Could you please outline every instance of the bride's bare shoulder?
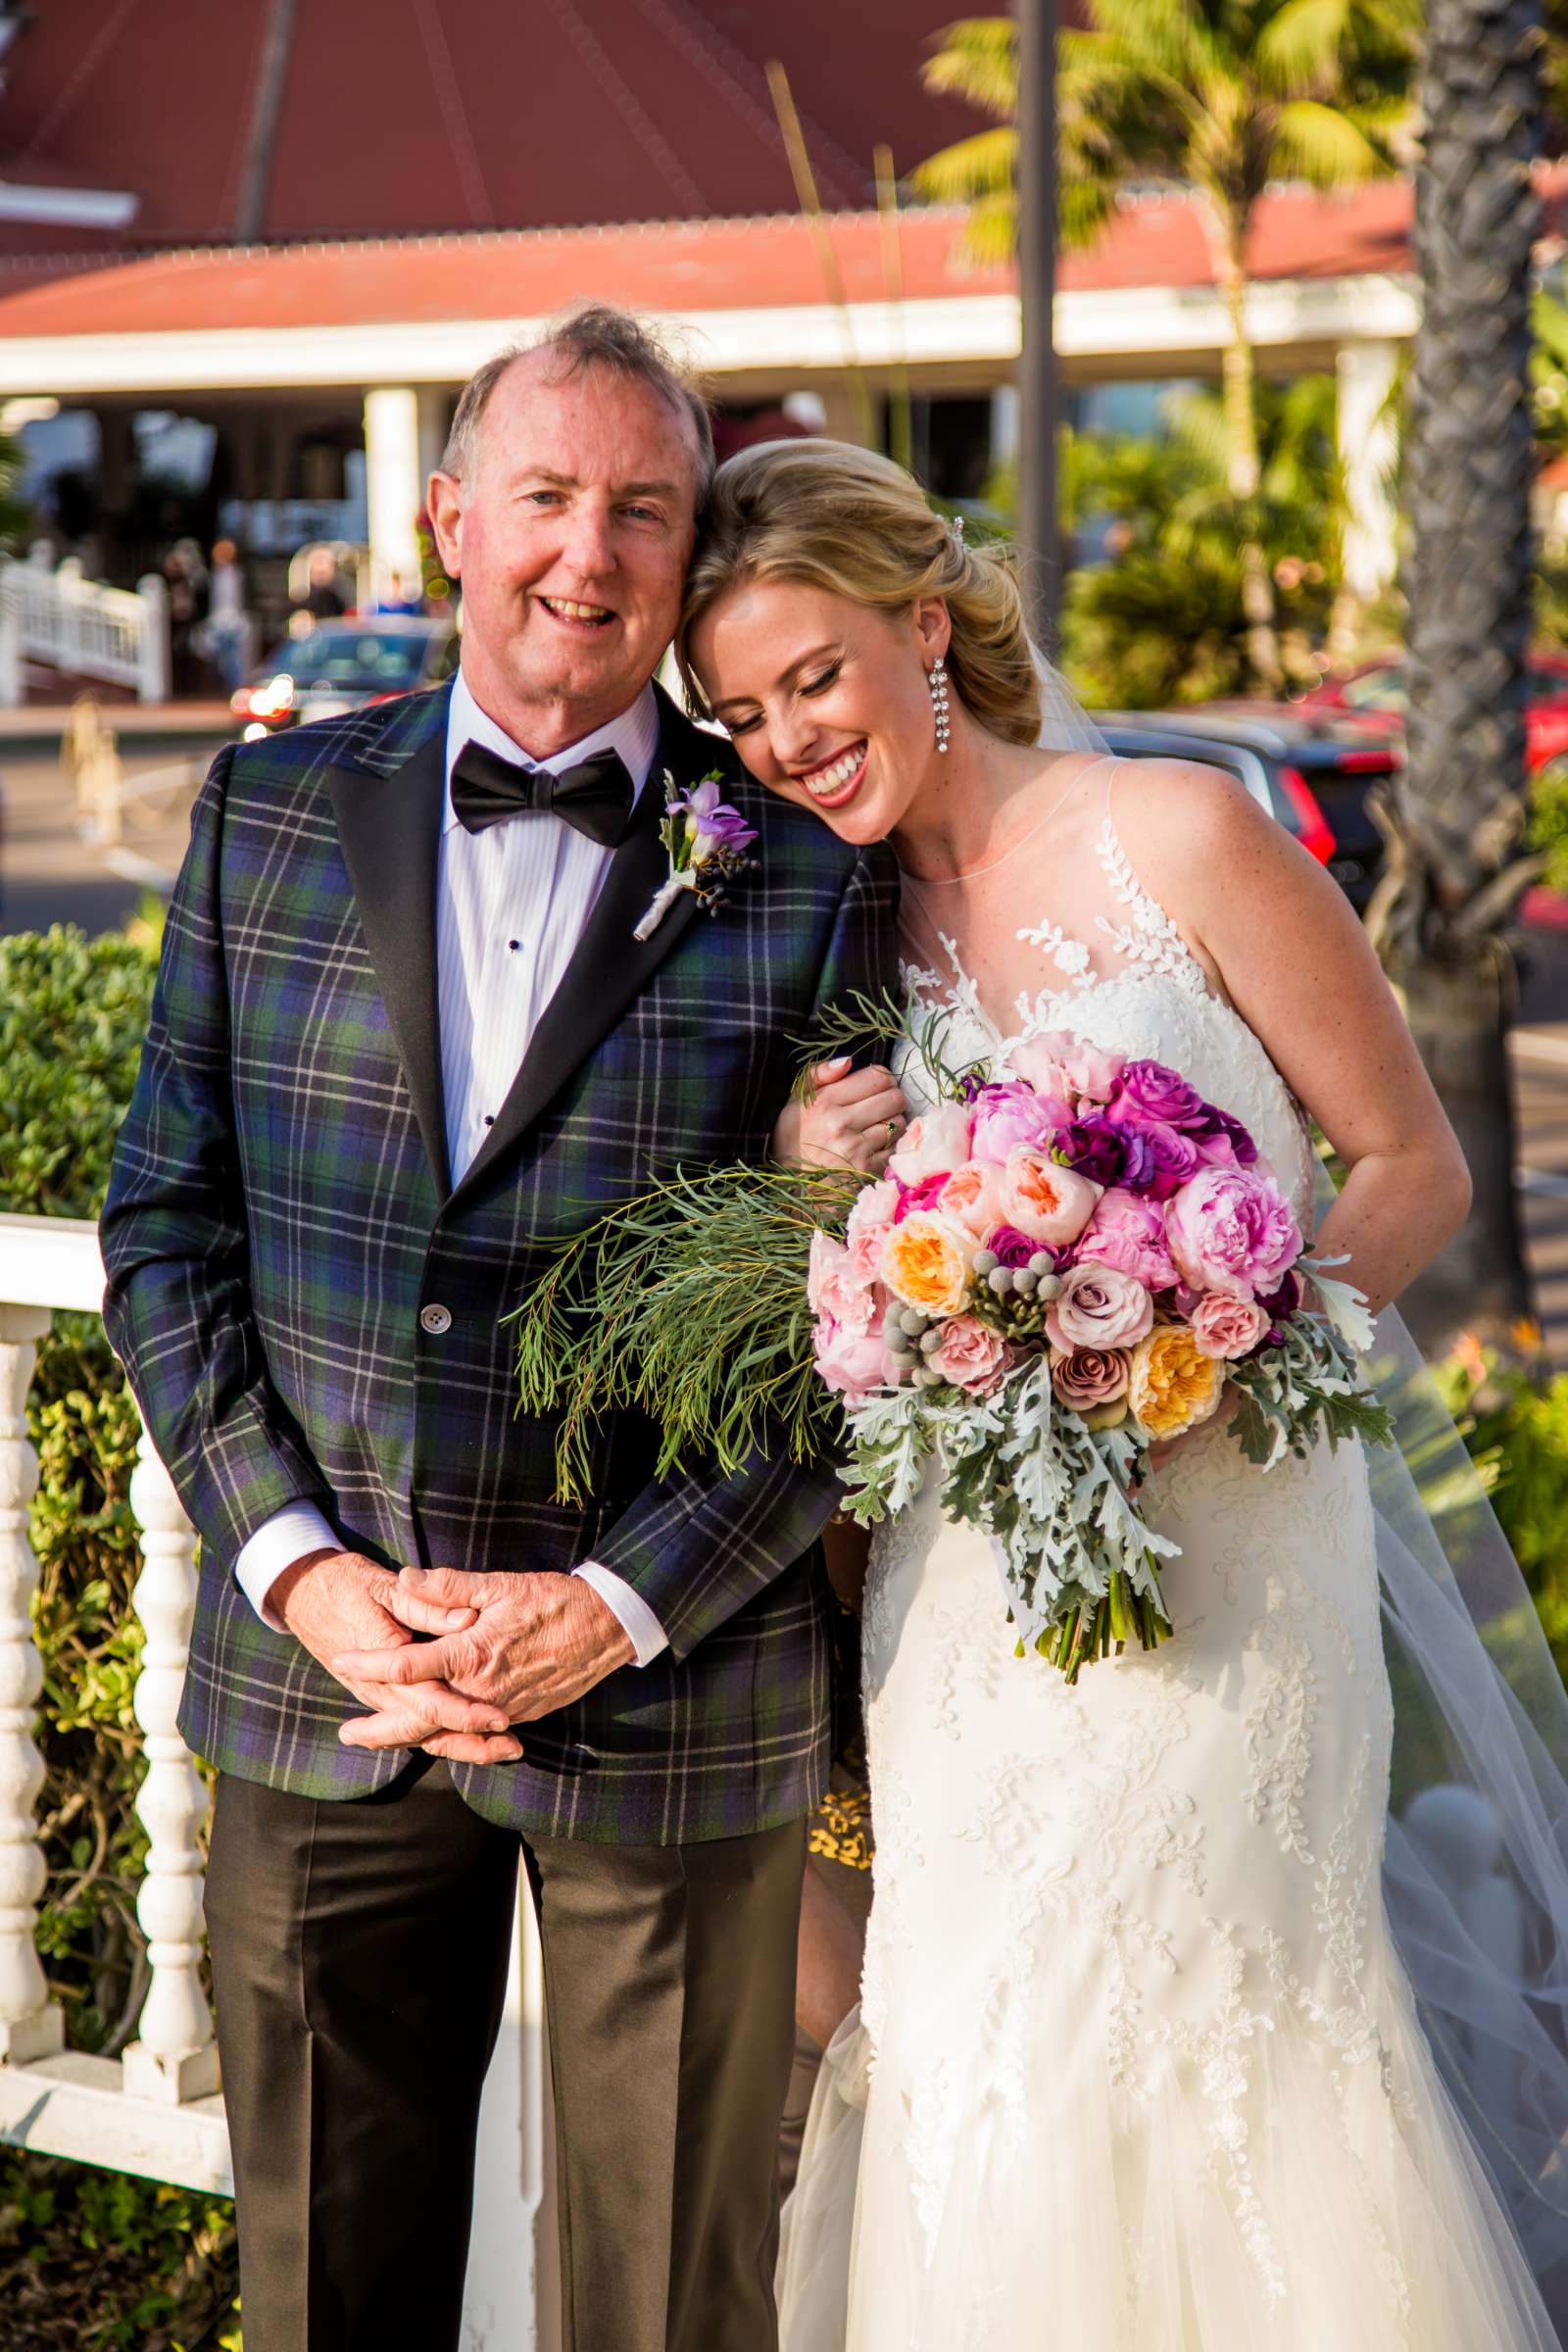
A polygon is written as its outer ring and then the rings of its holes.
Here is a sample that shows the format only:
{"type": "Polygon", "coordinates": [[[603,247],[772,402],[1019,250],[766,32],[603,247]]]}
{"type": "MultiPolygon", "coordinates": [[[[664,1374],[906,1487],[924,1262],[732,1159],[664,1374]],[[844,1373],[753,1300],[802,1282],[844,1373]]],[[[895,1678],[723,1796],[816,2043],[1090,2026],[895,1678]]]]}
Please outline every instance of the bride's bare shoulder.
{"type": "Polygon", "coordinates": [[[1263,882],[1304,856],[1269,812],[1260,807],[1238,779],[1213,766],[1194,760],[1152,759],[1121,760],[1113,771],[1107,796],[1109,815],[1123,850],[1145,888],[1172,911],[1229,883],[1263,882]]]}

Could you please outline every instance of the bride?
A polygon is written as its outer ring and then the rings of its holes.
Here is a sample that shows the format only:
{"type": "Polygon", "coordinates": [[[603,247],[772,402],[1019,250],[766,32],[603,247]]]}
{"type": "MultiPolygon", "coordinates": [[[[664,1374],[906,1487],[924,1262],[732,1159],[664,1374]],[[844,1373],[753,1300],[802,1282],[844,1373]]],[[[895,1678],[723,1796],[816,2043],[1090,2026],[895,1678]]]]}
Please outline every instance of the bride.
{"type": "MultiPolygon", "coordinates": [[[[864,1605],[863,1669],[877,1850],[860,2016],[838,2034],[819,2084],[780,2272],[784,2352],[1536,2352],[1559,2341],[1536,2283],[1568,2245],[1556,2141],[1568,2105],[1531,2141],[1523,2111],[1561,2090],[1561,2026],[1501,1963],[1403,1829],[1388,1838],[1395,1713],[1380,1607],[1379,1538],[1365,1455],[1349,1446],[1260,1473],[1216,1419],[1155,1454],[1146,1511],[1181,1548],[1161,1580],[1176,1639],[1088,1667],[1073,1688],[1036,1658],[1017,1659],[987,1540],[941,1517],[934,1485],[874,1542],[864,1605]],[[1389,1912],[1396,1850],[1420,1987],[1389,1912]],[[1504,2095],[1464,2109],[1491,2053],[1504,2095]],[[1501,2109],[1522,2129],[1482,2146],[1501,2109]],[[1450,1990],[1467,1965],[1485,1999],[1450,1990]]],[[[1315,1170],[1305,1112],[1349,1171],[1317,1239],[1380,1310],[1440,1250],[1467,1211],[1466,1168],[1360,926],[1332,881],[1241,789],[1201,765],[1114,760],[1030,645],[1012,568],[997,551],[968,547],[891,462],[843,445],[800,441],[749,450],[722,468],[693,570],[680,653],[693,699],[726,727],[754,777],[858,845],[888,839],[903,870],[903,924],[915,1002],[952,1010],[948,1059],[981,1058],[1000,1076],[1023,1041],[1051,1033],[1066,1056],[1112,1053],[1170,1064],[1249,1128],[1307,1224],[1315,1170]]],[[[882,1071],[824,1083],[804,1139],[879,1169],[899,1135],[882,1071]]],[[[1541,1895],[1519,1936],[1551,1982],[1568,1906],[1545,1766],[1521,1799],[1541,1895]]],[[[1522,1753],[1535,1733],[1434,1668],[1460,1718],[1486,1713],[1522,1753]]],[[[1478,1858],[1517,1904],[1528,1873],[1499,1848],[1478,1858]]],[[[1465,1619],[1471,1690],[1503,1690],[1465,1619]]]]}

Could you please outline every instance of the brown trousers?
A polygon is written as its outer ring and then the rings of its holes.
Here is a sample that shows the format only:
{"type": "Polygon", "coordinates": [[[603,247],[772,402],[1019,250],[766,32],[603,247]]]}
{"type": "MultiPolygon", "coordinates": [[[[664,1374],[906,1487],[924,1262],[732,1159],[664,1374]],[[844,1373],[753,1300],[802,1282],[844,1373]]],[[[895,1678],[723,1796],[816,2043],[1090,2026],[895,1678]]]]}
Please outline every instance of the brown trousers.
{"type": "MultiPolygon", "coordinates": [[[[219,2035],[234,2157],[246,2352],[458,2352],[479,2094],[503,2009],[520,1840],[474,1814],[437,1763],[366,1799],[322,1803],[220,1776],[206,1893],[219,2035]]],[[[791,2066],[796,1933],[806,1830],[800,1822],[750,1837],[667,1848],[527,1839],[522,1853],[540,1924],[555,2101],[566,2352],[766,2352],[777,2343],[772,2285],[777,2228],[776,2138],[791,2066]]]]}

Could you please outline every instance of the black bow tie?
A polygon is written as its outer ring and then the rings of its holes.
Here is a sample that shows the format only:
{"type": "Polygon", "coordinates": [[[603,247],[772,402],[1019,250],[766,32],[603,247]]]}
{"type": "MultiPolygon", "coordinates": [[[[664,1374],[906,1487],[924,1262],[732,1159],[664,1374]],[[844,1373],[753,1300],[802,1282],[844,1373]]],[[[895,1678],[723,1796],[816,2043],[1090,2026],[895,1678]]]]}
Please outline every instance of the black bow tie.
{"type": "Polygon", "coordinates": [[[470,740],[462,749],[452,770],[451,797],[454,813],[466,829],[476,834],[524,810],[552,811],[572,827],[605,848],[613,848],[623,839],[636,802],[632,781],[618,754],[610,749],[559,773],[524,767],[470,740]]]}

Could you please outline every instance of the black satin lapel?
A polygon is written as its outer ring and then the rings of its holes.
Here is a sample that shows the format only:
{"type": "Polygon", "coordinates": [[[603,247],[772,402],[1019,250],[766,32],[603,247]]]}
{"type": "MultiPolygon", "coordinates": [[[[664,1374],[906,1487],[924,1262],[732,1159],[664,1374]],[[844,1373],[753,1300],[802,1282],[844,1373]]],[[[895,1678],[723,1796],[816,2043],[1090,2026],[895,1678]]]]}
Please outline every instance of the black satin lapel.
{"type": "Polygon", "coordinates": [[[540,1018],[514,1081],[478,1153],[454,1190],[454,1200],[525,1132],[610,1031],[672,949],[698,910],[694,895],[683,892],[649,940],[638,943],[632,934],[668,872],[667,856],[658,834],[665,798],[658,765],[639,799],[631,833],[612,858],[599,897],[559,986],[540,1018]]]}
{"type": "Polygon", "coordinates": [[[445,797],[445,732],[439,727],[398,767],[381,777],[359,769],[332,768],[329,785],[341,842],[377,980],[393,1029],[419,1129],[443,1200],[450,1185],[440,1044],[435,906],[441,820],[445,797]]]}

